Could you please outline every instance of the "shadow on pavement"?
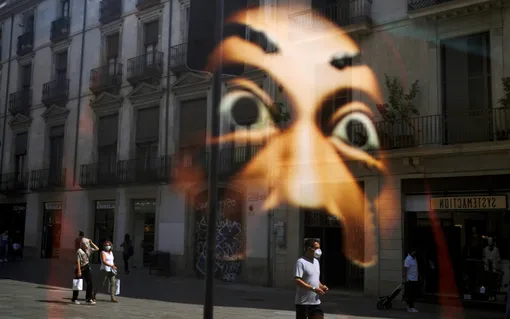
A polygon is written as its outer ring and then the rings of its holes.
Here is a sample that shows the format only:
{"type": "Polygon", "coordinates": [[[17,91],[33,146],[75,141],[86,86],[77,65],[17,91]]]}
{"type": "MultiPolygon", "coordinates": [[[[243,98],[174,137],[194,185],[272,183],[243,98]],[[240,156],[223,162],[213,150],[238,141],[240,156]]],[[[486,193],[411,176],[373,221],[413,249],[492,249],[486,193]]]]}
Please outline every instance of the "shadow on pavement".
{"type": "Polygon", "coordinates": [[[57,304],[70,305],[70,302],[66,301],[52,300],[36,300],[36,302],[45,303],[57,304]]]}
{"type": "MultiPolygon", "coordinates": [[[[119,275],[121,291],[120,297],[124,297],[178,303],[202,305],[204,298],[204,281],[193,277],[162,277],[154,275],[149,275],[147,269],[135,269],[127,276],[119,275]]],[[[281,289],[232,283],[216,282],[214,302],[215,306],[281,310],[294,311],[294,291],[290,289],[281,289]]],[[[439,318],[439,308],[435,305],[420,304],[420,314],[408,314],[403,307],[385,311],[376,310],[376,298],[369,298],[362,296],[355,296],[337,292],[322,297],[323,308],[327,314],[337,314],[383,318],[439,318]]],[[[0,271],[0,276],[14,280],[38,284],[37,289],[60,289],[55,287],[62,287],[67,289],[71,288],[73,276],[73,264],[57,260],[38,260],[26,261],[8,265],[0,271]],[[54,286],[47,288],[43,285],[54,286]]],[[[98,294],[107,294],[107,288],[99,286],[102,280],[98,265],[93,265],[93,274],[95,286],[98,294]]],[[[465,318],[499,318],[502,314],[496,313],[478,313],[474,316],[465,316],[465,318]]],[[[37,300],[41,302],[69,303],[66,301],[37,300]]]]}

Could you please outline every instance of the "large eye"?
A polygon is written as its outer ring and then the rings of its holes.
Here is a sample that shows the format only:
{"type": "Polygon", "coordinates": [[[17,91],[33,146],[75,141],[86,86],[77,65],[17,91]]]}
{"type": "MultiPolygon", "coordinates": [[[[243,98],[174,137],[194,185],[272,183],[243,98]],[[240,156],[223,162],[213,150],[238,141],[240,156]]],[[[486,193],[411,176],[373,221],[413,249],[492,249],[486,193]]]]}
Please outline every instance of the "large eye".
{"type": "Polygon", "coordinates": [[[370,118],[362,112],[354,112],[347,115],[340,120],[333,130],[331,135],[352,146],[366,151],[371,150],[379,149],[379,139],[375,128],[370,118]]]}
{"type": "Polygon", "coordinates": [[[220,106],[220,111],[222,116],[226,116],[233,120],[234,124],[241,127],[258,128],[273,124],[270,113],[262,101],[249,91],[241,90],[236,91],[230,92],[223,97],[220,106]]]}

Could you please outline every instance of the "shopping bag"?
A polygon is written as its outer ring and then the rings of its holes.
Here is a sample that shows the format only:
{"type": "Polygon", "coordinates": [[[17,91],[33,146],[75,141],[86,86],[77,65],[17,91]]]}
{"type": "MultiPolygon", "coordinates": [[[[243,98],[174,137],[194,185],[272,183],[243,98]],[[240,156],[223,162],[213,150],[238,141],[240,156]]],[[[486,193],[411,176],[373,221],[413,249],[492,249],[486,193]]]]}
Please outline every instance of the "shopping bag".
{"type": "MultiPolygon", "coordinates": [[[[116,290],[115,295],[120,295],[120,279],[116,279],[115,282],[115,288],[116,290]]],[[[108,293],[112,292],[111,291],[111,287],[112,286],[108,285],[108,293]]]]}
{"type": "Polygon", "coordinates": [[[72,287],[73,291],[79,291],[83,290],[83,279],[73,279],[73,285],[72,287]]]}

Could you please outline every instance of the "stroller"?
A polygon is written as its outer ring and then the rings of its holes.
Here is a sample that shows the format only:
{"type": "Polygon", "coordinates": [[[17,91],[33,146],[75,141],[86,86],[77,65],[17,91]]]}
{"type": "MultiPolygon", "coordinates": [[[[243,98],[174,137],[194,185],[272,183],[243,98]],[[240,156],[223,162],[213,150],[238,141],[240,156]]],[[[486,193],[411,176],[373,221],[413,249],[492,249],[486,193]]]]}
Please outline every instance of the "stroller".
{"type": "Polygon", "coordinates": [[[392,302],[400,293],[403,289],[404,287],[404,283],[402,283],[394,289],[389,295],[384,297],[380,297],[377,303],[377,309],[381,310],[390,309],[392,308],[392,302]]]}

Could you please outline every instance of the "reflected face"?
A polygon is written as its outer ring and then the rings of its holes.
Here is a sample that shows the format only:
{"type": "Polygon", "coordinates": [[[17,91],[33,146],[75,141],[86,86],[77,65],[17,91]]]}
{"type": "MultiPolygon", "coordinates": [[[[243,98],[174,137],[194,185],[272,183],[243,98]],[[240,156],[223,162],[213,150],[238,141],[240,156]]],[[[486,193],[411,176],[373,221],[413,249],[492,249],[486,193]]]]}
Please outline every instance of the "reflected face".
{"type": "Polygon", "coordinates": [[[314,20],[314,30],[291,24],[285,10],[278,9],[277,16],[270,20],[265,15],[264,7],[249,10],[245,13],[232,16],[230,22],[241,23],[248,22],[249,27],[265,34],[277,47],[277,52],[267,53],[257,45],[237,37],[227,37],[211,56],[210,69],[214,69],[221,53],[224,63],[245,63],[264,71],[283,89],[291,105],[292,121],[284,130],[272,121],[277,112],[274,108],[275,103],[267,93],[249,79],[240,77],[233,79],[230,84],[239,89],[224,96],[220,108],[223,116],[230,116],[235,123],[242,111],[252,121],[249,130],[241,120],[237,122],[236,132],[221,136],[211,142],[236,142],[257,144],[266,141],[265,145],[236,177],[237,181],[246,182],[249,187],[270,185],[271,190],[263,208],[269,210],[283,203],[302,208],[322,209],[339,219],[344,224],[344,253],[353,262],[359,265],[372,265],[376,260],[376,246],[371,218],[366,229],[363,222],[366,209],[365,201],[374,199],[367,199],[348,166],[348,162],[359,162],[383,174],[387,173],[383,161],[372,154],[379,149],[379,141],[372,119],[372,113],[366,102],[381,103],[381,96],[374,73],[367,66],[361,65],[352,66],[347,62],[361,54],[358,45],[339,28],[326,20],[314,20]],[[353,90],[353,100],[343,105],[337,105],[330,115],[323,108],[325,100],[343,90],[353,90]],[[324,126],[318,119],[325,115],[327,119],[324,126]],[[352,131],[359,132],[358,139],[352,135],[352,131]]]}

